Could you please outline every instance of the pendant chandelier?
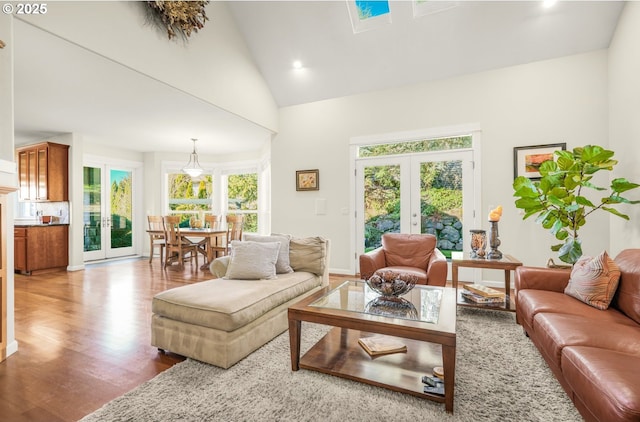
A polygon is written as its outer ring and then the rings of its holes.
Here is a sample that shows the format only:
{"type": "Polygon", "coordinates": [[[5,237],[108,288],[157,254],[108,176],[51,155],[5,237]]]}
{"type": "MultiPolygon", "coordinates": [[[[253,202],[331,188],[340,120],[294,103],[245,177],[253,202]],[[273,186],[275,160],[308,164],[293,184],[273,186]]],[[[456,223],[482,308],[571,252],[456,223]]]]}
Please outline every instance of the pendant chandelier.
{"type": "Polygon", "coordinates": [[[192,138],[193,144],[193,151],[190,156],[189,161],[186,166],[182,167],[182,171],[191,177],[196,177],[200,176],[203,172],[203,170],[199,163],[195,144],[198,139],[192,138]]]}

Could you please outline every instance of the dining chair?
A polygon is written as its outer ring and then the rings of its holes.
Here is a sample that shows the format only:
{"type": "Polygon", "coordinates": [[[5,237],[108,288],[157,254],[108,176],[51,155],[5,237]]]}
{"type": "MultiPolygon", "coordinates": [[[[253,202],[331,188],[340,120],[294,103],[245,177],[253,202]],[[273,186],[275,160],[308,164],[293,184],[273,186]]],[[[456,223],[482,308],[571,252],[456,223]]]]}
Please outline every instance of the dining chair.
{"type": "MultiPolygon", "coordinates": [[[[208,250],[210,243],[213,241],[207,237],[205,237],[197,243],[198,248],[198,252],[203,255],[206,263],[208,263],[208,250]]],[[[211,229],[215,229],[219,228],[220,220],[218,215],[207,214],[204,217],[205,228],[211,229]]]]}
{"type": "Polygon", "coordinates": [[[165,268],[172,263],[177,261],[182,269],[184,265],[184,260],[188,259],[192,262],[195,258],[196,268],[198,268],[198,257],[197,244],[189,241],[181,235],[179,226],[180,220],[180,216],[164,216],[164,226],[166,242],[166,253],[164,266],[165,268]]]}
{"type": "Polygon", "coordinates": [[[155,248],[159,248],[159,252],[161,267],[163,264],[163,259],[164,251],[166,243],[164,231],[164,225],[162,216],[148,216],[148,225],[150,241],[150,248],[149,263],[152,263],[153,258],[155,250],[155,248]]]}
{"type": "Polygon", "coordinates": [[[227,228],[227,232],[225,237],[223,237],[223,241],[220,245],[216,245],[212,247],[213,251],[215,252],[216,256],[221,255],[228,255],[231,247],[231,242],[234,240],[241,240],[242,236],[244,219],[244,215],[226,215],[227,228]]]}

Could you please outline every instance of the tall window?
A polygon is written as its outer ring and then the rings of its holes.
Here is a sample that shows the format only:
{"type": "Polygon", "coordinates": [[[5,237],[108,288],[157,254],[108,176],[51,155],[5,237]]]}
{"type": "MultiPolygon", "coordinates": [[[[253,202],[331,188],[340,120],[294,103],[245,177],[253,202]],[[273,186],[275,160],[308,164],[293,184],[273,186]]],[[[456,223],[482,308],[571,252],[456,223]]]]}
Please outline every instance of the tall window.
{"type": "Polygon", "coordinates": [[[244,214],[244,225],[243,230],[246,232],[258,232],[258,175],[254,172],[249,173],[231,174],[227,175],[227,214],[244,214]]]}
{"type": "Polygon", "coordinates": [[[188,226],[189,220],[192,216],[199,216],[205,213],[212,213],[213,179],[211,175],[203,175],[198,178],[193,179],[188,175],[181,173],[167,173],[168,201],[168,205],[171,215],[179,215],[181,218],[180,226],[188,226]]]}

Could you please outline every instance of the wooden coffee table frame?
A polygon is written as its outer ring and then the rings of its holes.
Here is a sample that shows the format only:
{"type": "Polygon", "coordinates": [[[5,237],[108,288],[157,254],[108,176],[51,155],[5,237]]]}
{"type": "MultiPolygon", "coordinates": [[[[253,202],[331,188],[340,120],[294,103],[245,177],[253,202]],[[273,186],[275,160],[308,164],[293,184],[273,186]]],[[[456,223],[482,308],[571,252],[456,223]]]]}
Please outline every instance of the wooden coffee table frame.
{"type": "Polygon", "coordinates": [[[453,413],[455,375],[456,341],[455,327],[456,321],[456,310],[455,289],[444,287],[438,324],[373,315],[358,312],[313,306],[309,305],[329,293],[328,287],[291,306],[288,310],[291,359],[292,370],[309,369],[405,393],[443,403],[447,412],[453,413]],[[358,338],[370,335],[374,333],[404,338],[408,349],[407,353],[399,353],[371,358],[357,343],[358,338]],[[300,351],[302,321],[327,325],[335,327],[301,358],[300,351]],[[443,365],[446,379],[444,395],[424,393],[421,379],[423,375],[431,375],[432,367],[443,365]]]}

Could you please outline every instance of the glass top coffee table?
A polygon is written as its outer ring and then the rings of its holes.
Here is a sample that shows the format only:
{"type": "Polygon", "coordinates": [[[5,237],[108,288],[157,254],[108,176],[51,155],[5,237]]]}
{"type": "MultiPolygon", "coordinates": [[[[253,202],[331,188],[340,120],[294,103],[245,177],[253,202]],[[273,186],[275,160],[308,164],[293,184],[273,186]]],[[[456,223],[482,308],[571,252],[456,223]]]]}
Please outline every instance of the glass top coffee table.
{"type": "Polygon", "coordinates": [[[346,282],[333,289],[326,288],[311,295],[288,309],[289,328],[292,370],[309,369],[385,388],[444,403],[447,412],[453,412],[456,345],[456,289],[450,288],[417,285],[398,301],[391,302],[379,299],[379,295],[360,280],[346,282]],[[406,353],[397,353],[372,357],[357,343],[359,338],[375,335],[381,334],[400,338],[407,347],[406,353]],[[302,321],[328,325],[334,328],[300,358],[301,328],[302,321]],[[432,374],[432,369],[437,366],[443,366],[445,376],[444,395],[425,393],[422,376],[432,374]]]}

